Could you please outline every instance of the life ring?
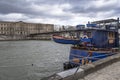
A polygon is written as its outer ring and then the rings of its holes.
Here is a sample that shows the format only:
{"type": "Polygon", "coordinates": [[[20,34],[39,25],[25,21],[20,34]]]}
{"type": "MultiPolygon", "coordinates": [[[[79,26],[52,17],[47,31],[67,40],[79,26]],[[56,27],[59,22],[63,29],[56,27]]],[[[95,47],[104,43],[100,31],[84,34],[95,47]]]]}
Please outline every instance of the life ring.
{"type": "Polygon", "coordinates": [[[82,38],[87,38],[88,40],[88,36],[87,35],[83,35],[82,38]]]}
{"type": "Polygon", "coordinates": [[[88,36],[87,35],[83,35],[81,39],[81,44],[85,46],[87,46],[88,42],[87,43],[88,36]]]}

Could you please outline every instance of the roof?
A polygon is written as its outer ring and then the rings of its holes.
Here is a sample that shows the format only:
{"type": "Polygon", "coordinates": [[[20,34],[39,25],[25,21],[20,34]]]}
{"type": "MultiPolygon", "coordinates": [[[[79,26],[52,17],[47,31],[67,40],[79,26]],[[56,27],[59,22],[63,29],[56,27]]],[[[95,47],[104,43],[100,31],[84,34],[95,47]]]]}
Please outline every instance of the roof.
{"type": "Polygon", "coordinates": [[[107,19],[105,20],[95,21],[91,23],[101,24],[99,23],[107,23],[114,22],[118,22],[118,20],[116,19],[107,19]]]}
{"type": "Polygon", "coordinates": [[[100,29],[82,29],[80,30],[76,30],[79,31],[101,31],[114,32],[119,32],[116,30],[112,30],[100,29]]]}

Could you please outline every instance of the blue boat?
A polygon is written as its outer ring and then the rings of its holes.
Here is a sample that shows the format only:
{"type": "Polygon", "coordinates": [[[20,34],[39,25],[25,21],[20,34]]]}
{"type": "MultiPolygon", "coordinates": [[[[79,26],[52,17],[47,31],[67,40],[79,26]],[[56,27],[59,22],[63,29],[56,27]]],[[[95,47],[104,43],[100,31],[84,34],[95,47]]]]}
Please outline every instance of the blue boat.
{"type": "MultiPolygon", "coordinates": [[[[84,37],[81,38],[79,43],[77,44],[75,45],[77,46],[72,46],[70,50],[69,61],[64,63],[63,65],[64,69],[64,70],[72,68],[83,65],[88,64],[89,64],[96,61],[107,57],[112,55],[116,54],[117,51],[118,53],[119,45],[119,41],[118,32],[114,30],[107,30],[91,29],[85,29],[87,30],[83,29],[85,30],[81,30],[83,34],[85,34],[87,37],[88,38],[84,37]]],[[[78,35],[80,35],[79,33],[78,35]]]]}
{"type": "MultiPolygon", "coordinates": [[[[71,48],[69,59],[69,65],[71,66],[68,66],[72,68],[75,67],[82,65],[88,64],[96,61],[107,57],[115,54],[109,51],[94,51],[82,50],[71,48]]],[[[64,64],[64,69],[66,69],[65,62],[64,64]]]]}
{"type": "Polygon", "coordinates": [[[73,44],[74,45],[79,43],[81,41],[79,39],[75,39],[67,38],[60,36],[54,36],[52,37],[53,41],[57,42],[55,43],[68,44],[73,44]]]}
{"type": "Polygon", "coordinates": [[[67,32],[65,33],[71,36],[76,36],[78,40],[67,38],[69,39],[62,37],[57,37],[53,36],[53,40],[58,43],[67,44],[73,44],[70,49],[69,57],[69,61],[68,61],[64,63],[63,62],[63,66],[64,70],[73,68],[79,66],[93,63],[94,62],[107,57],[110,56],[111,56],[118,53],[119,51],[119,35],[118,31],[119,25],[119,17],[117,20],[111,19],[99,21],[91,22],[93,23],[88,22],[86,29],[84,25],[78,25],[76,26],[76,30],[71,31],[67,33],[67,32]],[[115,22],[114,23],[114,24],[111,23],[115,22]]]}

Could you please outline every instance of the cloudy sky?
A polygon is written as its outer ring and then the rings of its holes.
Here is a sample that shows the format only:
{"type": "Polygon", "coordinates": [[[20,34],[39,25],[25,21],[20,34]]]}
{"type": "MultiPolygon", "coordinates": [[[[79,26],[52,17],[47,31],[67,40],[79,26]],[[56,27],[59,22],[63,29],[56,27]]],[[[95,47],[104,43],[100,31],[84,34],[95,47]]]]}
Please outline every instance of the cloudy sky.
{"type": "Polygon", "coordinates": [[[23,21],[27,22],[42,23],[58,24],[63,25],[74,25],[86,23],[89,21],[92,21],[104,19],[115,18],[120,17],[120,0],[0,0],[0,21],[23,21]]]}

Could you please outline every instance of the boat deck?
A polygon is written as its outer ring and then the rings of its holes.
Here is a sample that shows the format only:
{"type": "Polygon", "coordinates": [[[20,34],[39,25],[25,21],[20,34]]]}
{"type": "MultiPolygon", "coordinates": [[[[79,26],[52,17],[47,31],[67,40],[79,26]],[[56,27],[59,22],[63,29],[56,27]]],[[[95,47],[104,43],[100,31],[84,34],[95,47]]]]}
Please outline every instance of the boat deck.
{"type": "Polygon", "coordinates": [[[82,50],[90,52],[88,51],[92,52],[103,53],[112,53],[110,52],[114,53],[112,52],[116,53],[119,52],[119,48],[110,48],[112,49],[106,48],[95,48],[89,49],[85,47],[76,47],[75,46],[71,47],[72,49],[81,50],[82,50]]]}

